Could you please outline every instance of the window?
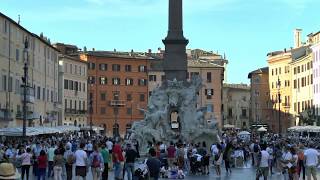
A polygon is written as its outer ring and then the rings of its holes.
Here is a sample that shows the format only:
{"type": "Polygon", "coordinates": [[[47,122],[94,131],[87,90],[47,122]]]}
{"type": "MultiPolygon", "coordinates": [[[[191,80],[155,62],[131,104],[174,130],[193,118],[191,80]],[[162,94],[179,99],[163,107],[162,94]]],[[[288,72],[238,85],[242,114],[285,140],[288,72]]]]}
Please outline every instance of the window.
{"type": "Polygon", "coordinates": [[[140,86],[146,86],[147,84],[147,80],[145,79],[139,79],[138,84],[140,86]]]}
{"type": "Polygon", "coordinates": [[[64,104],[65,108],[63,109],[67,109],[68,105],[67,107],[67,100],[66,98],[64,104]]]}
{"type": "Polygon", "coordinates": [[[53,91],[51,91],[50,94],[51,98],[50,96],[51,99],[51,102],[54,102],[53,93],[53,91]]]}
{"type": "Polygon", "coordinates": [[[118,91],[114,91],[113,94],[113,100],[119,100],[120,92],[118,91]]]}
{"type": "Polygon", "coordinates": [[[75,100],[74,103],[74,110],[78,109],[77,108],[77,100],[75,100]]]}
{"type": "Polygon", "coordinates": [[[69,64],[69,69],[71,71],[69,71],[71,75],[73,72],[72,64],[69,64]]]}
{"type": "Polygon", "coordinates": [[[214,90],[212,89],[205,89],[205,95],[209,96],[213,96],[214,90]]]}
{"type": "Polygon", "coordinates": [[[127,86],[129,85],[133,85],[133,79],[127,79],[129,78],[125,79],[125,82],[127,86]]]}
{"type": "Polygon", "coordinates": [[[210,83],[211,83],[212,79],[211,81],[212,77],[211,72],[207,72],[207,82],[210,83]]]}
{"type": "Polygon", "coordinates": [[[7,76],[6,75],[2,75],[2,87],[5,92],[7,89],[7,76]]]}
{"type": "Polygon", "coordinates": [[[46,92],[44,87],[42,90],[43,91],[42,96],[42,100],[45,100],[45,94],[46,92]]]}
{"type": "Polygon", "coordinates": [[[99,70],[104,71],[108,70],[107,69],[107,64],[99,64],[99,70]]]}
{"type": "Polygon", "coordinates": [[[294,89],[298,88],[297,87],[297,80],[294,80],[294,89]]]}
{"type": "Polygon", "coordinates": [[[16,61],[19,61],[19,49],[16,49],[16,61]]]}
{"type": "Polygon", "coordinates": [[[49,95],[50,97],[49,90],[48,88],[47,91],[47,95],[46,93],[47,101],[49,101],[49,95]]]}
{"type": "Polygon", "coordinates": [[[147,67],[142,65],[140,65],[138,69],[140,73],[141,72],[146,72],[147,71],[147,67]]]}
{"type": "Polygon", "coordinates": [[[107,78],[105,77],[100,77],[100,81],[99,79],[101,85],[103,85],[107,84],[107,78]]]}
{"type": "Polygon", "coordinates": [[[88,84],[95,84],[95,77],[93,76],[89,76],[88,79],[88,84]]]}
{"type": "Polygon", "coordinates": [[[145,100],[145,95],[144,94],[140,94],[140,98],[139,98],[141,102],[144,102],[145,100]]]}
{"type": "Polygon", "coordinates": [[[191,74],[190,72],[191,80],[194,76],[198,76],[199,74],[199,72],[191,72],[191,74]]]}
{"type": "Polygon", "coordinates": [[[150,98],[151,95],[152,97],[152,91],[149,91],[148,93],[150,98]]]}
{"type": "Polygon", "coordinates": [[[69,85],[68,82],[69,84],[68,80],[65,79],[64,82],[64,89],[68,89],[69,86],[67,85],[69,85]]]}
{"type": "Polygon", "coordinates": [[[39,85],[37,88],[37,99],[39,99],[40,101],[41,97],[41,87],[39,85]]]}
{"type": "Polygon", "coordinates": [[[294,70],[294,74],[298,73],[297,72],[297,68],[295,66],[294,70]]]}
{"type": "Polygon", "coordinates": [[[86,102],[84,100],[83,102],[83,106],[82,104],[83,110],[87,110],[86,109],[85,107],[86,107],[85,104],[86,106],[86,102]]]}
{"type": "Polygon", "coordinates": [[[10,76],[8,79],[8,91],[11,92],[13,91],[13,78],[10,76]]]}
{"type": "Polygon", "coordinates": [[[228,116],[231,117],[232,117],[232,108],[229,108],[228,111],[228,116]]]}
{"type": "Polygon", "coordinates": [[[120,71],[120,65],[118,64],[112,64],[112,71],[120,71]]]}
{"type": "Polygon", "coordinates": [[[242,109],[242,117],[247,117],[247,110],[246,109],[242,109]]]}
{"type": "Polygon", "coordinates": [[[74,81],[74,90],[77,91],[79,90],[79,86],[77,81],[74,81]]]}
{"type": "Polygon", "coordinates": [[[127,115],[131,115],[132,113],[132,108],[127,108],[127,115]]]}
{"type": "Polygon", "coordinates": [[[132,71],[131,68],[132,70],[131,66],[132,65],[125,65],[125,71],[127,72],[131,72],[132,71]]]}
{"type": "Polygon", "coordinates": [[[156,75],[149,75],[149,81],[156,81],[156,75]]]}
{"type": "Polygon", "coordinates": [[[101,101],[105,101],[106,99],[106,93],[101,93],[100,95],[100,99],[101,101]]]}
{"type": "Polygon", "coordinates": [[[86,92],[86,84],[84,82],[82,88],[83,88],[83,92],[86,92]]]}
{"type": "MultiPolygon", "coordinates": [[[[94,70],[95,68],[95,63],[91,63],[91,61],[88,65],[88,69],[90,69],[94,70]]],[[[72,72],[72,71],[71,70],[71,72],[72,72]]]]}
{"type": "Polygon", "coordinates": [[[120,85],[120,78],[112,78],[112,81],[113,85],[120,85]]]}
{"type": "Polygon", "coordinates": [[[105,114],[106,112],[106,108],[105,107],[101,107],[100,110],[100,114],[105,114]]]}
{"type": "Polygon", "coordinates": [[[7,31],[7,22],[8,21],[4,20],[4,32],[6,35],[7,31]]]}
{"type": "Polygon", "coordinates": [[[132,94],[127,94],[127,101],[132,101],[132,94]]]}

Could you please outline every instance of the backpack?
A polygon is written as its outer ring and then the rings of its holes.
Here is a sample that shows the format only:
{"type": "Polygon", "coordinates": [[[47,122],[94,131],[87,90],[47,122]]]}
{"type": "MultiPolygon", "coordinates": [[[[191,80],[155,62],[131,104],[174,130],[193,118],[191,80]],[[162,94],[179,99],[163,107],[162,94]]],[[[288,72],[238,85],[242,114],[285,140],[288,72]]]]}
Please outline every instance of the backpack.
{"type": "Polygon", "coordinates": [[[74,155],[71,153],[67,156],[66,162],[68,163],[66,164],[72,165],[74,163],[75,159],[74,155]]]}
{"type": "Polygon", "coordinates": [[[256,144],[254,144],[253,151],[257,153],[258,151],[259,153],[259,146],[256,144]]]}
{"type": "Polygon", "coordinates": [[[100,167],[100,163],[98,157],[98,155],[96,154],[94,155],[93,156],[92,167],[95,168],[96,168],[100,167]]]}

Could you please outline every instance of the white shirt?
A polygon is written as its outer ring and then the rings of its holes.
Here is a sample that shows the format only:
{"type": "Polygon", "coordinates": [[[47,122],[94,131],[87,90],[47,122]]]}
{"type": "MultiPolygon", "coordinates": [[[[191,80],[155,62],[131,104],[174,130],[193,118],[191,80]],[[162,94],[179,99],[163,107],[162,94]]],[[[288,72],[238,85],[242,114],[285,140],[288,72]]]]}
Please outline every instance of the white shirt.
{"type": "Polygon", "coordinates": [[[273,149],[269,147],[267,147],[266,150],[269,154],[269,159],[273,159],[273,149]]]}
{"type": "Polygon", "coordinates": [[[262,150],[261,153],[261,158],[260,167],[268,167],[268,163],[269,157],[270,156],[268,152],[266,150],[262,150]]]}
{"type": "Polygon", "coordinates": [[[80,149],[76,151],[75,154],[76,161],[75,164],[77,166],[86,166],[87,156],[86,152],[84,150],[80,149]]]}
{"type": "MultiPolygon", "coordinates": [[[[290,161],[291,161],[293,157],[291,153],[289,152],[285,153],[287,152],[284,152],[282,158],[283,160],[290,161]]],[[[285,165],[288,167],[291,167],[293,165],[289,162],[285,165]]]]}
{"type": "Polygon", "coordinates": [[[108,150],[112,150],[113,144],[112,142],[108,140],[106,143],[106,146],[108,150]]]}
{"type": "Polygon", "coordinates": [[[218,154],[219,151],[216,145],[214,143],[211,147],[211,151],[212,155],[214,155],[218,154]]]}
{"type": "Polygon", "coordinates": [[[306,166],[316,166],[318,163],[318,156],[320,155],[318,151],[314,149],[310,148],[306,150],[305,149],[304,154],[306,162],[306,166]]]}

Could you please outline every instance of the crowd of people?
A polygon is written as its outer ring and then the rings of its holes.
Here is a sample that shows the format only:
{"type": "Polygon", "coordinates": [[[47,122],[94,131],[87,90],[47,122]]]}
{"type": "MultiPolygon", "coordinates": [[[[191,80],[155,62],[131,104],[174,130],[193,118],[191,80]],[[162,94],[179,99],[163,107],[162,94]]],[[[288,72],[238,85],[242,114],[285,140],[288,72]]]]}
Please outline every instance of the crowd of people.
{"type": "Polygon", "coordinates": [[[217,177],[222,175],[222,166],[224,165],[226,175],[231,175],[234,167],[252,167],[256,168],[256,179],[262,178],[267,179],[271,175],[276,173],[281,175],[286,180],[312,179],[316,179],[317,170],[320,154],[316,148],[317,144],[312,141],[305,140],[302,142],[286,138],[282,138],[273,135],[257,136],[253,136],[248,140],[241,139],[233,132],[226,132],[222,137],[220,142],[208,145],[206,142],[184,142],[180,141],[172,142],[150,142],[148,148],[148,155],[140,155],[139,143],[136,141],[130,141],[117,138],[109,138],[100,135],[88,136],[78,136],[74,134],[68,134],[45,137],[31,137],[27,139],[11,139],[3,140],[0,144],[0,179],[35,179],[42,180],[50,178],[57,180],[86,179],[89,170],[93,180],[108,179],[111,170],[113,175],[116,180],[124,179],[133,180],[147,179],[156,180],[160,178],[181,179],[188,175],[206,176],[213,172],[217,177]],[[211,167],[215,167],[211,171],[211,167]]]}

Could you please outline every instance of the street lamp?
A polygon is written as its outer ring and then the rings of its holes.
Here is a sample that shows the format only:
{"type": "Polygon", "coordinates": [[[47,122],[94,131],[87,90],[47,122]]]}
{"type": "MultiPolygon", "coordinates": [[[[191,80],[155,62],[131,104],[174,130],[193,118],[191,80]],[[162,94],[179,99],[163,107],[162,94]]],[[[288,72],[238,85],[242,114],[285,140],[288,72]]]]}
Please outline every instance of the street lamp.
{"type": "Polygon", "coordinates": [[[23,68],[24,72],[24,76],[22,77],[23,85],[23,119],[23,136],[25,139],[26,135],[26,131],[27,115],[27,98],[28,74],[28,62],[29,64],[28,55],[28,49],[29,43],[27,38],[26,36],[24,43],[25,46],[24,47],[23,55],[24,59],[24,66],[23,68]]]}
{"type": "Polygon", "coordinates": [[[277,87],[278,89],[278,104],[279,102],[278,109],[278,114],[279,112],[278,116],[278,120],[279,132],[279,136],[281,133],[281,129],[282,131],[280,119],[281,117],[281,111],[280,107],[281,103],[281,96],[280,91],[281,83],[278,75],[277,87]]]}

